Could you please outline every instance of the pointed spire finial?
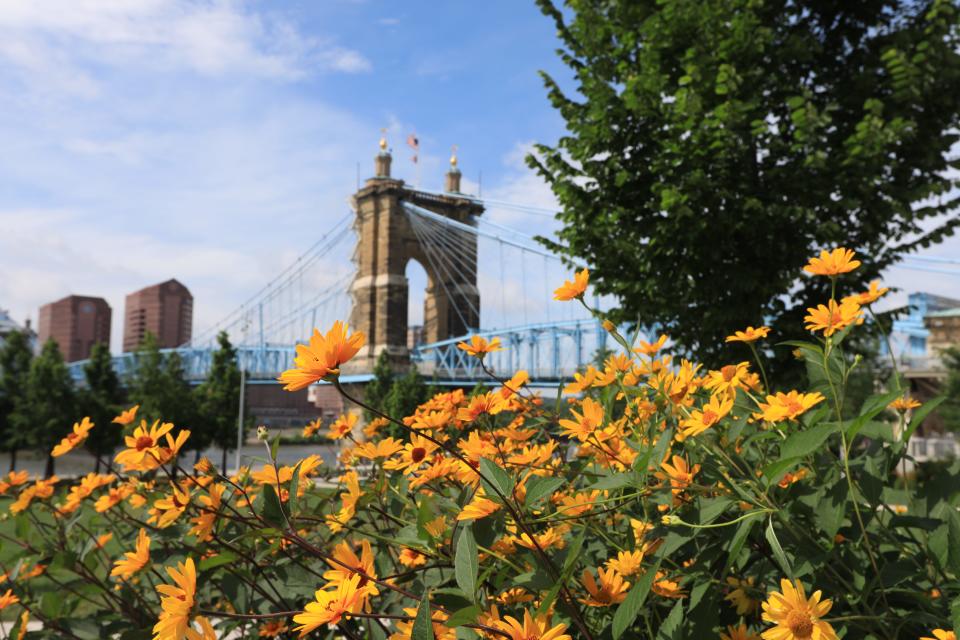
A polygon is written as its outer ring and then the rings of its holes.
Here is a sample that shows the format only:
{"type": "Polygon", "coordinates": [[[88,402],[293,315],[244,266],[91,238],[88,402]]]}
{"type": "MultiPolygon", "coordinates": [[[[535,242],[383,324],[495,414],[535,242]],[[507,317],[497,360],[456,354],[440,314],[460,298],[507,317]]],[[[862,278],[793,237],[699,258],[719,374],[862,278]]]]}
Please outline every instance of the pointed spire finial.
{"type": "Polygon", "coordinates": [[[458,149],[457,145],[452,145],[451,150],[452,148],[452,154],[450,158],[450,164],[452,169],[456,169],[458,160],[457,159],[457,149],[458,149]]]}
{"type": "Polygon", "coordinates": [[[379,146],[382,152],[386,152],[388,144],[386,137],[387,128],[381,128],[381,137],[379,141],[379,146]]]}

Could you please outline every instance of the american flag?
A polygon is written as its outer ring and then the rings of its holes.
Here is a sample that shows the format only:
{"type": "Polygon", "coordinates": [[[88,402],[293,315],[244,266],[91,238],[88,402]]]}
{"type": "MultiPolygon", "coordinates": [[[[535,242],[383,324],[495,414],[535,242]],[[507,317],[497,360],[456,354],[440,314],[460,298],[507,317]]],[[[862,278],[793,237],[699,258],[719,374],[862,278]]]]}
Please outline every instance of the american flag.
{"type": "Polygon", "coordinates": [[[419,141],[415,134],[410,133],[406,141],[408,145],[414,150],[414,154],[412,157],[412,163],[418,163],[419,141]]]}

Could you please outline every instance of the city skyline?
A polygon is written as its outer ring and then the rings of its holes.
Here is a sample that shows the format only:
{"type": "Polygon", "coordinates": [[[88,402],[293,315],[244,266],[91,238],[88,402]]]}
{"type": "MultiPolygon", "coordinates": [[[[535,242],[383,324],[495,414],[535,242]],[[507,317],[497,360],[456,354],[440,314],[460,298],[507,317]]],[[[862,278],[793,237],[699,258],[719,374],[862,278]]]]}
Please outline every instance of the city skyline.
{"type": "MultiPolygon", "coordinates": [[[[440,189],[451,146],[458,145],[465,191],[487,197],[550,209],[557,205],[549,189],[522,161],[534,141],[553,142],[564,133],[562,121],[548,102],[537,71],[543,69],[566,83],[570,77],[554,53],[557,43],[552,23],[531,4],[488,2],[481,16],[470,6],[412,3],[399,7],[383,2],[177,2],[75,3],[64,0],[54,7],[13,1],[0,16],[0,131],[10,148],[0,166],[0,302],[19,323],[30,317],[36,326],[39,305],[75,293],[103,296],[113,308],[121,308],[127,291],[172,277],[188,284],[196,299],[194,327],[199,332],[216,322],[292,262],[348,210],[345,200],[369,174],[382,127],[394,152],[394,175],[425,188],[440,189]],[[412,133],[419,139],[418,163],[406,141],[412,133]]],[[[895,268],[885,282],[904,291],[889,304],[903,304],[907,292],[920,290],[960,298],[960,275],[895,268]]],[[[549,233],[557,224],[548,218],[490,206],[484,217],[522,230],[549,233]]],[[[924,251],[929,256],[960,256],[960,240],[955,237],[924,251]]],[[[111,348],[120,352],[122,323],[113,323],[111,348]]]]}

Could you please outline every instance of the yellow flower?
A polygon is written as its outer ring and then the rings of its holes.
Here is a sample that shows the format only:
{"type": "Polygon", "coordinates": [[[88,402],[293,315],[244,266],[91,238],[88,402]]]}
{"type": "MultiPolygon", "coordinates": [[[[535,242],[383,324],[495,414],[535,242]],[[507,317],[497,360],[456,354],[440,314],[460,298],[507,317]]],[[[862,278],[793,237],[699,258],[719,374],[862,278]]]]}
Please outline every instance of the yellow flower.
{"type": "Polygon", "coordinates": [[[356,575],[361,577],[358,587],[362,603],[366,601],[369,597],[379,595],[379,590],[376,583],[371,580],[377,578],[373,552],[369,540],[363,540],[360,545],[361,551],[359,558],[353,549],[350,542],[344,541],[335,546],[332,555],[332,559],[337,561],[326,560],[331,568],[323,573],[323,578],[331,582],[327,587],[337,587],[345,581],[356,575]]]}
{"type": "Polygon", "coordinates": [[[754,633],[744,624],[740,624],[739,626],[728,626],[726,633],[722,632],[720,634],[721,640],[761,640],[760,636],[754,633]]]}
{"type": "Polygon", "coordinates": [[[25,471],[10,471],[4,480],[0,481],[0,495],[4,495],[10,488],[24,484],[29,480],[29,472],[25,471]]]}
{"type": "Polygon", "coordinates": [[[837,248],[830,252],[823,250],[821,251],[819,257],[812,258],[803,270],[814,275],[834,276],[853,271],[861,265],[860,261],[854,259],[855,254],[852,250],[841,248],[837,248]]]}
{"type": "Polygon", "coordinates": [[[737,388],[745,388],[751,386],[754,381],[754,374],[749,373],[749,362],[742,362],[735,365],[727,365],[718,370],[712,370],[708,372],[704,386],[715,393],[718,392],[729,392],[734,395],[737,388]]]}
{"type": "Polygon", "coordinates": [[[822,619],[832,608],[832,600],[821,600],[821,591],[816,591],[807,599],[802,583],[798,580],[793,583],[786,579],[781,579],[781,592],[771,592],[763,606],[762,620],[777,625],[761,634],[765,640],[806,640],[813,638],[820,640],[837,640],[837,636],[830,624],[822,619]]]}
{"type": "Polygon", "coordinates": [[[353,413],[347,413],[342,415],[329,426],[328,436],[330,439],[337,440],[341,439],[351,433],[358,420],[358,415],[353,413]]]}
{"type": "Polygon", "coordinates": [[[145,567],[149,560],[149,549],[151,541],[147,534],[145,529],[140,528],[134,551],[125,553],[123,558],[116,561],[110,575],[112,578],[118,576],[124,579],[128,579],[145,567]]]}
{"type": "Polygon", "coordinates": [[[917,401],[910,396],[906,395],[891,402],[887,407],[902,413],[921,406],[921,403],[917,401]]]}
{"type": "Polygon", "coordinates": [[[114,460],[122,465],[124,471],[151,471],[174,457],[191,433],[187,430],[181,430],[175,439],[169,434],[174,425],[170,423],[161,424],[157,419],[149,429],[144,419],[131,436],[125,436],[125,443],[127,448],[117,454],[114,460]],[[166,447],[160,443],[165,437],[166,447]]]}
{"type": "Polygon", "coordinates": [[[690,417],[682,421],[679,435],[684,438],[698,435],[716,424],[731,411],[734,399],[724,394],[714,394],[702,408],[692,411],[690,417]]]}
{"type": "Polygon", "coordinates": [[[322,417],[318,417],[305,426],[302,431],[302,437],[306,438],[311,437],[316,434],[322,425],[322,417]]]}
{"type": "Polygon", "coordinates": [[[622,576],[612,569],[607,571],[598,567],[599,586],[589,569],[584,571],[582,577],[582,583],[589,595],[587,598],[581,598],[581,602],[589,606],[604,607],[619,603],[626,599],[630,583],[624,580],[622,576]]]}
{"type": "Polygon", "coordinates": [[[500,509],[500,505],[484,496],[482,491],[478,490],[471,501],[465,505],[457,517],[457,521],[473,520],[486,517],[500,509]]]}
{"type": "Polygon", "coordinates": [[[59,457],[69,452],[88,437],[90,430],[95,426],[88,417],[84,417],[82,421],[73,425],[72,432],[62,439],[60,443],[53,448],[51,452],[51,457],[59,457]]]}
{"type": "Polygon", "coordinates": [[[854,323],[862,324],[863,320],[860,305],[853,300],[845,299],[838,304],[832,298],[827,305],[820,304],[815,308],[807,308],[808,314],[803,318],[806,323],[805,328],[810,331],[823,331],[824,336],[828,337],[854,323]]]}
{"type": "Polygon", "coordinates": [[[879,279],[871,282],[867,291],[847,296],[842,299],[843,302],[851,301],[863,306],[871,304],[887,293],[890,288],[879,288],[879,279]]]}
{"type": "Polygon", "coordinates": [[[589,270],[585,268],[580,271],[575,273],[573,281],[566,281],[554,291],[554,300],[563,301],[567,301],[578,298],[582,298],[589,284],[589,270]]]}
{"type": "Polygon", "coordinates": [[[950,631],[942,629],[935,629],[931,631],[936,638],[924,637],[919,640],[957,640],[957,637],[954,631],[950,631]]]}
{"type": "Polygon", "coordinates": [[[13,593],[11,589],[8,589],[4,594],[0,595],[0,610],[5,609],[11,605],[19,603],[19,598],[13,593]]]}
{"type": "Polygon", "coordinates": [[[202,506],[200,514],[190,519],[194,526],[190,529],[189,533],[197,537],[198,542],[209,541],[212,537],[214,528],[220,507],[222,503],[222,496],[225,489],[223,485],[216,483],[209,486],[207,493],[199,496],[198,501],[202,506]]]}
{"type": "Polygon", "coordinates": [[[381,458],[388,458],[403,449],[403,443],[392,437],[388,437],[378,442],[364,442],[357,446],[354,452],[357,457],[372,459],[381,458]]]}
{"type": "Polygon", "coordinates": [[[400,563],[407,567],[412,568],[419,566],[425,565],[427,561],[427,556],[419,551],[408,547],[406,547],[399,553],[399,559],[400,563]]]}
{"type": "Polygon", "coordinates": [[[662,479],[669,479],[672,490],[674,494],[680,493],[688,487],[692,482],[694,477],[700,470],[700,465],[696,464],[691,467],[685,459],[677,455],[673,455],[671,460],[672,464],[667,462],[661,463],[662,472],[657,472],[656,476],[662,479]]]}
{"type": "Polygon", "coordinates": [[[288,625],[283,620],[270,620],[259,627],[258,636],[265,638],[275,638],[288,631],[289,629],[288,625]]]}
{"type": "Polygon", "coordinates": [[[284,371],[277,380],[285,384],[284,390],[295,391],[305,388],[329,375],[339,375],[339,367],[351,359],[365,343],[365,335],[361,332],[355,332],[348,337],[348,325],[338,320],[324,336],[315,328],[308,345],[298,344],[296,347],[295,368],[284,371]]]}
{"type": "Polygon", "coordinates": [[[113,533],[109,532],[97,537],[96,543],[96,547],[102,549],[113,537],[113,533]]]}
{"type": "Polygon", "coordinates": [[[726,337],[725,342],[734,342],[738,341],[748,343],[767,337],[771,328],[764,326],[756,328],[749,326],[744,331],[737,331],[732,335],[726,337]]]}
{"type": "MultiPolygon", "coordinates": [[[[455,629],[448,627],[442,623],[449,617],[443,611],[433,610],[431,613],[433,636],[435,640],[456,640],[457,635],[455,629]]],[[[408,608],[404,607],[403,612],[408,616],[408,620],[397,620],[396,625],[397,631],[389,636],[388,640],[411,640],[413,623],[414,619],[418,612],[416,608],[408,608]]]]}
{"type": "Polygon", "coordinates": [[[136,405],[122,412],[112,420],[112,422],[123,426],[130,424],[135,418],[135,417],[140,405],[136,405]]]}
{"type": "Polygon", "coordinates": [[[210,622],[204,616],[197,616],[196,621],[200,626],[202,632],[198,632],[193,629],[188,627],[186,630],[186,636],[187,640],[217,640],[216,634],[210,622]]]}
{"type": "Polygon", "coordinates": [[[182,640],[190,623],[190,615],[195,604],[196,582],[196,569],[192,558],[187,558],[185,563],[178,563],[177,568],[166,567],[166,570],[174,584],[161,584],[156,587],[157,592],[161,595],[161,611],[158,621],[153,628],[154,640],[182,640]]]}
{"type": "Polygon", "coordinates": [[[653,344],[642,340],[639,341],[639,346],[633,349],[635,353],[651,356],[655,355],[664,345],[669,336],[662,334],[653,344]]]}
{"type": "Polygon", "coordinates": [[[315,629],[325,624],[336,625],[345,615],[358,612],[361,605],[362,592],[358,590],[361,576],[354,575],[339,584],[336,589],[331,591],[319,590],[315,591],[315,600],[307,604],[304,611],[294,616],[293,620],[300,625],[293,630],[299,631],[301,639],[315,629]]]}
{"type": "Polygon", "coordinates": [[[602,405],[591,398],[586,396],[581,403],[582,415],[573,409],[571,413],[574,419],[560,419],[559,424],[564,431],[563,435],[576,438],[584,442],[602,426],[604,415],[604,410],[602,405]]]}
{"type": "Polygon", "coordinates": [[[666,573],[662,571],[658,571],[655,575],[655,580],[652,586],[652,591],[661,597],[670,598],[681,598],[685,595],[685,591],[681,589],[679,583],[666,577],[666,573]]]}
{"type": "Polygon", "coordinates": [[[495,600],[502,605],[509,605],[518,604],[534,601],[534,596],[521,587],[515,587],[504,591],[494,597],[495,600]]]}
{"type": "Polygon", "coordinates": [[[190,502],[191,492],[187,489],[173,486],[172,491],[169,497],[165,497],[155,501],[153,506],[150,510],[150,516],[147,521],[149,523],[156,523],[157,528],[165,528],[169,526],[183,514],[190,502]]]}
{"type": "Polygon", "coordinates": [[[620,551],[615,558],[608,559],[606,563],[607,568],[615,571],[621,575],[626,576],[630,576],[639,573],[641,568],[644,555],[643,551],[638,550],[634,551],[620,551]]]}
{"type": "Polygon", "coordinates": [[[759,601],[752,598],[748,595],[748,590],[752,589],[754,585],[755,580],[752,576],[742,580],[733,577],[726,577],[727,584],[734,588],[730,593],[725,596],[725,600],[729,601],[732,605],[736,607],[737,614],[743,616],[753,612],[759,607],[759,601]]]}
{"type": "Polygon", "coordinates": [[[551,627],[549,619],[544,616],[532,617],[529,611],[525,609],[523,623],[511,616],[505,616],[503,620],[493,621],[493,626],[509,634],[510,640],[571,640],[571,636],[564,633],[567,627],[564,623],[551,627]]]}
{"type": "Polygon", "coordinates": [[[469,343],[465,342],[458,343],[457,347],[472,356],[482,358],[488,353],[499,351],[503,350],[500,339],[496,337],[489,342],[484,338],[475,334],[471,339],[469,343]]]}
{"type": "Polygon", "coordinates": [[[787,393],[778,392],[774,395],[766,397],[767,403],[759,403],[761,419],[774,423],[786,420],[794,420],[800,415],[825,399],[823,395],[818,392],[808,393],[801,393],[794,390],[787,393]]]}

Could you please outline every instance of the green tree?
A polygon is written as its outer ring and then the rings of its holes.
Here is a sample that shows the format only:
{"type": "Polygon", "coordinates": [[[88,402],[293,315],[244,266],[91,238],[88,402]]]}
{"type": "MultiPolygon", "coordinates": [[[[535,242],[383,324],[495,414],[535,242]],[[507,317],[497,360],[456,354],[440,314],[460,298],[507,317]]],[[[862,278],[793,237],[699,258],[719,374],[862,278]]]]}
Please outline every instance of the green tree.
{"type": "Polygon", "coordinates": [[[946,399],[937,411],[943,420],[945,428],[955,432],[960,431],[960,347],[954,346],[941,352],[941,357],[948,374],[944,390],[946,399]]]}
{"type": "MultiPolygon", "coordinates": [[[[411,366],[407,373],[394,379],[383,403],[383,409],[386,414],[399,419],[413,414],[414,410],[429,398],[429,391],[422,378],[415,367],[411,366]]],[[[392,434],[401,428],[391,424],[387,432],[392,434]]]]}
{"type": "Polygon", "coordinates": [[[155,336],[147,334],[135,357],[134,373],[130,383],[130,396],[132,402],[141,405],[137,415],[149,421],[160,419],[166,422],[171,422],[182,428],[192,428],[197,418],[196,402],[183,368],[182,359],[176,352],[165,354],[161,353],[155,336]]]}
{"type": "Polygon", "coordinates": [[[203,424],[203,432],[209,435],[209,440],[222,450],[221,469],[226,469],[228,451],[236,449],[241,378],[236,349],[231,344],[225,331],[217,336],[218,348],[212,355],[211,369],[206,379],[197,389],[200,416],[199,423],[203,424]]]}
{"type": "MultiPolygon", "coordinates": [[[[372,372],[373,378],[364,388],[364,403],[383,412],[385,405],[385,401],[393,384],[394,376],[386,351],[382,351],[378,357],[372,372]]],[[[376,417],[371,411],[364,409],[364,416],[368,422],[376,417]]]]}
{"type": "Polygon", "coordinates": [[[715,365],[731,356],[723,337],[748,325],[771,324],[778,336],[798,327],[807,307],[826,301],[829,279],[796,276],[815,250],[842,245],[856,250],[864,265],[843,283],[861,287],[908,252],[939,242],[960,224],[956,211],[960,197],[948,170],[959,165],[951,155],[960,120],[960,33],[957,8],[948,0],[864,0],[857,2],[722,0],[582,0],[561,9],[551,0],[537,0],[543,12],[553,19],[563,46],[559,56],[573,74],[573,84],[543,74],[549,97],[568,129],[555,145],[540,144],[528,161],[550,184],[563,209],[558,243],[544,243],[592,265],[591,280],[600,294],[614,294],[622,305],[613,320],[656,324],[701,360],[715,365]]]}
{"type": "Polygon", "coordinates": [[[40,355],[32,361],[27,379],[26,396],[29,415],[29,441],[31,446],[47,453],[46,478],[55,474],[55,460],[48,452],[69,432],[76,419],[75,393],[73,387],[73,381],[65,364],[57,343],[49,338],[42,348],[40,355]]]}
{"type": "Polygon", "coordinates": [[[8,334],[0,351],[0,447],[10,452],[10,471],[16,468],[18,451],[29,444],[28,436],[30,425],[29,412],[26,394],[26,390],[30,368],[33,357],[27,336],[22,332],[17,331],[8,334]]]}
{"type": "Polygon", "coordinates": [[[123,394],[119,380],[113,367],[108,345],[98,342],[93,348],[84,369],[87,386],[79,392],[79,404],[84,415],[89,416],[95,427],[89,434],[85,444],[86,448],[96,457],[96,472],[100,471],[101,462],[104,456],[109,456],[121,441],[123,433],[121,426],[111,423],[122,408],[123,394]]]}

